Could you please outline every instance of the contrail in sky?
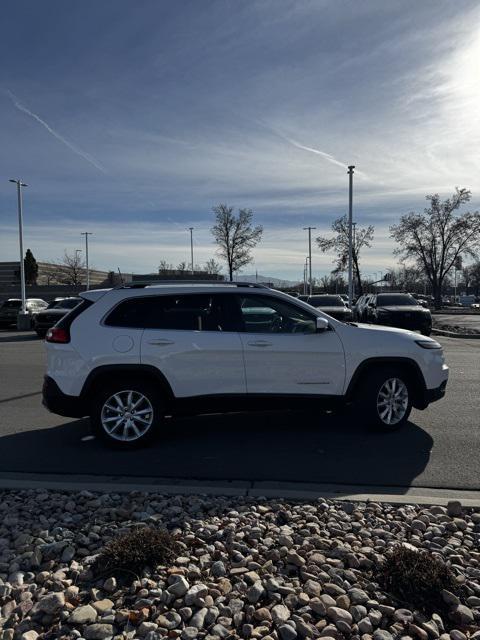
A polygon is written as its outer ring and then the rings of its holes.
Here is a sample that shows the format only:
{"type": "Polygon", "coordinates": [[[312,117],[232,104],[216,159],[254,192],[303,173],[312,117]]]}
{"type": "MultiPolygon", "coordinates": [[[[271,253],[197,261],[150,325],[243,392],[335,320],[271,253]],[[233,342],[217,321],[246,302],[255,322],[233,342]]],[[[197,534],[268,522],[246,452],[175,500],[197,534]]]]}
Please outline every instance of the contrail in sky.
{"type": "Polygon", "coordinates": [[[346,169],[349,168],[345,164],[339,161],[333,156],[330,154],[317,149],[313,148],[303,145],[292,139],[288,137],[281,135],[284,139],[294,146],[298,148],[318,155],[322,157],[329,162],[336,165],[346,169]]]}
{"type": "Polygon", "coordinates": [[[46,122],[36,114],[20,103],[19,99],[8,89],[3,90],[11,100],[14,106],[20,111],[31,117],[45,128],[49,133],[66,146],[77,155],[81,157],[103,173],[107,175],[107,172],[103,166],[94,158],[74,145],[57,132],[46,122]]]}

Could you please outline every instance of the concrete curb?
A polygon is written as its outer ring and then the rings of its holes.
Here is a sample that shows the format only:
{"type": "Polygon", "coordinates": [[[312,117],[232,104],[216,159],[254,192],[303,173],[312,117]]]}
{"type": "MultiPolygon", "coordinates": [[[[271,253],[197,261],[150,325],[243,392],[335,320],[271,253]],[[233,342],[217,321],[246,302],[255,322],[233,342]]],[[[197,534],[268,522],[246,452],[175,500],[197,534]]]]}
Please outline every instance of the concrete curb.
{"type": "Polygon", "coordinates": [[[480,334],[461,334],[449,331],[433,328],[432,329],[431,334],[441,336],[458,338],[463,339],[480,339],[480,334]]]}
{"type": "Polygon", "coordinates": [[[382,502],[396,504],[445,505],[452,500],[458,500],[466,507],[480,507],[480,490],[460,490],[439,488],[376,486],[365,486],[266,481],[238,481],[216,480],[206,481],[176,478],[136,478],[120,476],[91,476],[87,475],[67,476],[56,474],[0,473],[0,490],[14,490],[43,489],[61,491],[80,491],[86,489],[93,491],[118,493],[135,492],[157,493],[167,495],[190,495],[235,496],[296,499],[313,501],[322,498],[360,502],[382,502]]]}

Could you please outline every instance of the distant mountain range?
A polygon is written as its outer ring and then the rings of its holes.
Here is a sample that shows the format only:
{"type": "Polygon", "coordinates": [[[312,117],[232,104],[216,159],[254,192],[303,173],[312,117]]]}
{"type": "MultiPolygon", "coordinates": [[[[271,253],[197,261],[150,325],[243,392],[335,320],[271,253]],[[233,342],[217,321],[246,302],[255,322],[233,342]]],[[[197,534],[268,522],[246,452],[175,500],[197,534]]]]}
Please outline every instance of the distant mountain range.
{"type": "Polygon", "coordinates": [[[299,281],[294,281],[267,276],[259,274],[241,274],[237,277],[239,281],[250,282],[257,282],[260,284],[265,283],[269,283],[275,286],[279,286],[286,287],[298,285],[299,281]]]}

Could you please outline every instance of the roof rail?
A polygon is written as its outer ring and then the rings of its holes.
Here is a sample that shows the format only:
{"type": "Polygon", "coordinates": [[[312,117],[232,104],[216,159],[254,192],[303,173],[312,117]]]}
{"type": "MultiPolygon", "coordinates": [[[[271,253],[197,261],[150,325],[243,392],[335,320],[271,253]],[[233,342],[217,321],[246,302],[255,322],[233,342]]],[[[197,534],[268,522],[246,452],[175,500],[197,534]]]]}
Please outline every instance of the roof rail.
{"type": "Polygon", "coordinates": [[[269,288],[264,285],[259,283],[222,281],[218,280],[188,280],[181,279],[177,280],[156,280],[140,281],[120,284],[114,287],[114,289],[133,289],[160,286],[167,286],[190,285],[192,284],[206,286],[214,285],[215,286],[227,286],[251,288],[269,288]]]}

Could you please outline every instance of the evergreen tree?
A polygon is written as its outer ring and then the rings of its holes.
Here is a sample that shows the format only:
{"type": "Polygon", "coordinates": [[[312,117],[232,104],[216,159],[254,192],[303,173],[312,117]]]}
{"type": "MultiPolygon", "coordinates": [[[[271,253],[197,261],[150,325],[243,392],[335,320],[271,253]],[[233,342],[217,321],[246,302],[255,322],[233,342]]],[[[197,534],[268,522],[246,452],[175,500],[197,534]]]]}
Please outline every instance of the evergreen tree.
{"type": "Polygon", "coordinates": [[[35,285],[37,281],[38,273],[38,265],[30,249],[27,249],[24,260],[25,279],[27,284],[31,285],[35,285]]]}

